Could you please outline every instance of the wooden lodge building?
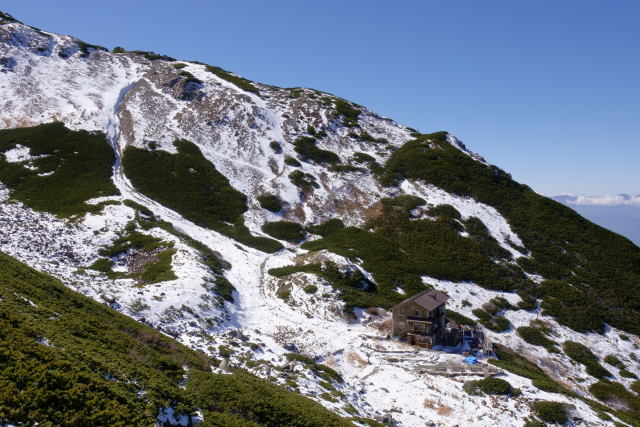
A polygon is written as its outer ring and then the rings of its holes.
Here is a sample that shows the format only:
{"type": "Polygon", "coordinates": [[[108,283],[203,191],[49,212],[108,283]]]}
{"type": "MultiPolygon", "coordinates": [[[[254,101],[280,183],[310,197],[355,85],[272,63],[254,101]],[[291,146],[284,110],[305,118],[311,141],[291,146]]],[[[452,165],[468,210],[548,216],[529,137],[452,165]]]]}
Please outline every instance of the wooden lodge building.
{"type": "Polygon", "coordinates": [[[451,345],[448,335],[449,335],[445,329],[446,323],[445,310],[446,302],[449,298],[447,295],[434,289],[430,289],[411,297],[393,307],[392,309],[393,329],[393,335],[402,339],[405,338],[409,344],[422,346],[431,348],[434,345],[442,344],[447,345],[451,345]]]}

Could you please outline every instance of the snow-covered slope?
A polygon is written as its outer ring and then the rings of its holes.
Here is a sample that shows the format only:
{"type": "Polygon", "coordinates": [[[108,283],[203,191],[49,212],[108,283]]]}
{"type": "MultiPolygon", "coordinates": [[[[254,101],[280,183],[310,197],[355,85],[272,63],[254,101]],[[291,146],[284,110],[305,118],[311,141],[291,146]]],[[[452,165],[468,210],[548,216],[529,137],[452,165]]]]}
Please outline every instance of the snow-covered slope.
{"type": "MultiPolygon", "coordinates": [[[[355,319],[344,316],[337,292],[316,276],[301,272],[282,280],[266,274],[269,268],[285,266],[310,256],[358,269],[347,259],[328,252],[310,254],[295,245],[271,255],[246,247],[220,234],[190,222],[176,212],[137,192],[122,172],[118,156],[114,178],[121,195],[108,200],[137,202],[179,231],[220,254],[232,267],[224,274],[234,287],[235,303],[221,302],[214,288],[206,286],[208,271],[199,253],[188,241],[155,226],[148,233],[176,245],[173,266],[177,279],[139,287],[130,279],[115,279],[85,269],[97,259],[99,249],[111,243],[137,215],[133,208],[116,203],[73,223],[10,201],[7,188],[0,191],[0,249],[36,268],[51,273],[71,287],[177,337],[183,342],[213,355],[231,357],[231,361],[312,397],[343,415],[390,418],[400,425],[522,425],[531,412],[529,402],[544,399],[562,401],[575,405],[571,415],[591,425],[610,425],[579,399],[538,391],[529,380],[504,372],[505,378],[523,391],[517,399],[468,396],[462,389],[463,378],[433,373],[433,367],[463,368],[460,354],[417,349],[387,338],[391,315],[382,309],[358,310],[355,319]],[[329,365],[343,376],[344,382],[328,387],[317,374],[285,357],[294,350],[329,365]],[[286,281],[292,295],[286,302],[277,296],[280,281],[286,281]],[[320,288],[315,294],[306,293],[303,287],[312,284],[320,288]]],[[[260,234],[263,223],[284,218],[308,225],[339,217],[348,225],[361,225],[374,214],[381,198],[405,194],[420,196],[430,205],[450,204],[466,218],[479,217],[497,243],[515,257],[527,256],[527,250],[506,219],[493,207],[417,182],[404,181],[399,188],[383,188],[370,172],[337,173],[315,163],[302,163],[301,170],[314,176],[321,187],[312,192],[301,192],[287,176],[294,168],[284,163],[285,155],[295,157],[293,141],[309,133],[308,127],[326,132],[317,145],[338,154],[343,161],[363,152],[382,164],[395,149],[410,139],[412,130],[360,107],[359,128],[371,138],[356,137],[335,112],[335,96],[308,89],[284,89],[253,83],[260,93],[250,92],[208,70],[203,64],[180,61],[153,60],[132,52],[113,53],[88,46],[73,38],[37,30],[17,22],[0,24],[0,129],[60,121],[70,128],[103,131],[120,156],[126,146],[147,147],[152,141],[157,149],[175,153],[175,139],[191,140],[236,189],[248,196],[248,211],[243,216],[252,233],[260,234]],[[267,192],[278,195],[288,206],[283,215],[261,209],[256,197],[267,192]],[[279,143],[284,153],[275,153],[271,141],[279,143]]],[[[575,334],[536,311],[506,313],[516,327],[539,318],[552,325],[557,341],[571,340],[589,343],[600,358],[612,353],[624,361],[631,372],[640,376],[640,365],[628,355],[640,345],[637,336],[623,342],[613,330],[604,335],[575,334]]],[[[553,367],[552,375],[587,395],[583,369],[561,354],[552,354],[526,343],[512,332],[490,335],[492,339],[553,367]]],[[[424,277],[425,282],[450,293],[453,308],[473,318],[471,310],[500,295],[516,304],[518,295],[487,291],[472,283],[453,283],[424,277]]],[[[2,152],[8,161],[28,161],[23,151],[2,152]]],[[[450,135],[449,142],[478,161],[484,161],[450,135]]],[[[616,378],[629,386],[629,378],[616,378]]]]}

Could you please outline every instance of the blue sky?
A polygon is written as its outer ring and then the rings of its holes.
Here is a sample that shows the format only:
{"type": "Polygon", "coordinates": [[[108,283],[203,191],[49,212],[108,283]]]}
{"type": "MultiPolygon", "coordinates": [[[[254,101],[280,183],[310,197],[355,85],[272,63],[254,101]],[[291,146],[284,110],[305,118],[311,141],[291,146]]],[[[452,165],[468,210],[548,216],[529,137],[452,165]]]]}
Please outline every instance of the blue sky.
{"type": "Polygon", "coordinates": [[[0,8],[26,23],[51,31],[70,34],[95,44],[156,51],[183,59],[192,59],[218,65],[257,81],[286,87],[299,86],[312,87],[339,95],[424,132],[448,130],[464,141],[468,147],[544,194],[570,193],[585,194],[640,193],[640,24],[640,2],[612,0],[458,1],[403,0],[394,2],[370,0],[332,1],[275,0],[193,1],[120,1],[96,2],[59,0],[55,2],[3,0],[0,8]]]}

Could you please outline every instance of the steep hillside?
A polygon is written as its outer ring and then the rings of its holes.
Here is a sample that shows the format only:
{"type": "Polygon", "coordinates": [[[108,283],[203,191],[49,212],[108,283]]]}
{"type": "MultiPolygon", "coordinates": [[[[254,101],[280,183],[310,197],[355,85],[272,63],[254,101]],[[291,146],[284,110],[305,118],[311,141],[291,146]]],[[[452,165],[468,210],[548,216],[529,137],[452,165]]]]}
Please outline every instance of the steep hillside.
{"type": "MultiPolygon", "coordinates": [[[[313,399],[340,416],[376,418],[402,425],[518,425],[568,417],[590,425],[637,424],[640,365],[640,248],[511,179],[507,172],[488,164],[447,132],[423,134],[333,95],[306,88],[280,88],[250,81],[215,66],[120,48],[111,51],[68,37],[33,28],[0,14],[0,249],[32,267],[54,276],[67,286],[169,335],[212,360],[227,360],[259,377],[313,399]],[[469,371],[461,361],[461,348],[418,349],[390,338],[390,306],[430,287],[448,293],[449,317],[469,325],[479,325],[496,351],[483,359],[482,371],[469,371]],[[470,382],[488,370],[508,382],[470,382]],[[468,377],[449,374],[462,369],[468,377]]],[[[237,386],[218,382],[197,387],[211,393],[237,386]]],[[[206,408],[194,397],[185,412],[206,408]]]]}
{"type": "Polygon", "coordinates": [[[147,326],[140,324],[64,287],[55,279],[35,271],[0,252],[0,424],[5,425],[37,424],[42,425],[152,425],[165,422],[169,425],[207,425],[232,426],[287,424],[303,426],[350,425],[348,421],[339,418],[316,403],[238,370],[228,374],[214,369],[219,362],[182,345],[147,326]]]}

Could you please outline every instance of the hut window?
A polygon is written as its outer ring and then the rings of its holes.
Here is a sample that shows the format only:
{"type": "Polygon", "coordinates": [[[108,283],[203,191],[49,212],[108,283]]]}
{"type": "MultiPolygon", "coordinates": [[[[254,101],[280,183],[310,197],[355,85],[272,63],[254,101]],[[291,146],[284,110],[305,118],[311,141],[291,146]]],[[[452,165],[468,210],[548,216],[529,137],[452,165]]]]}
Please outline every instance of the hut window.
{"type": "Polygon", "coordinates": [[[420,312],[419,310],[415,310],[415,316],[418,317],[420,316],[420,312]]]}

